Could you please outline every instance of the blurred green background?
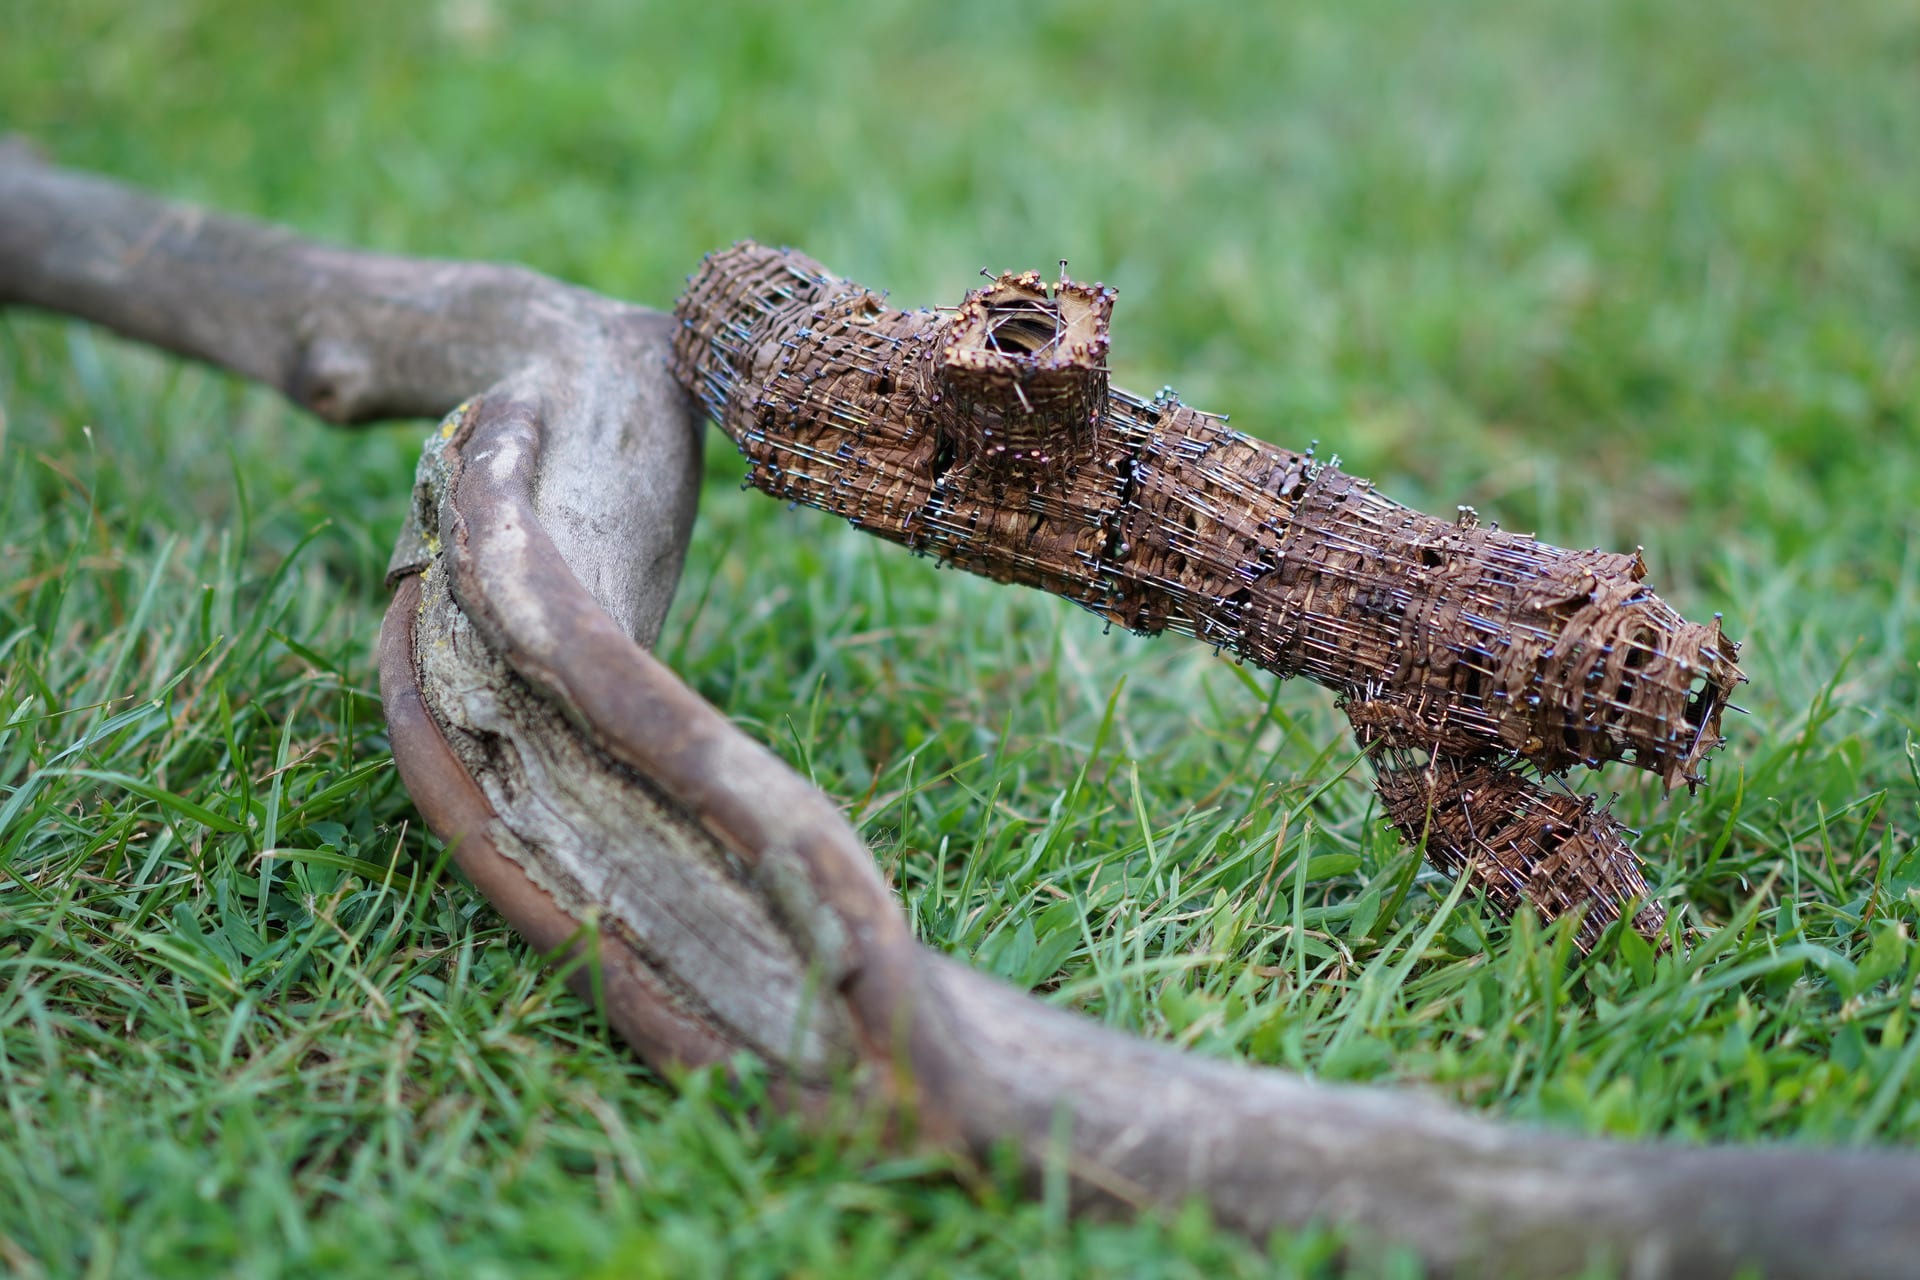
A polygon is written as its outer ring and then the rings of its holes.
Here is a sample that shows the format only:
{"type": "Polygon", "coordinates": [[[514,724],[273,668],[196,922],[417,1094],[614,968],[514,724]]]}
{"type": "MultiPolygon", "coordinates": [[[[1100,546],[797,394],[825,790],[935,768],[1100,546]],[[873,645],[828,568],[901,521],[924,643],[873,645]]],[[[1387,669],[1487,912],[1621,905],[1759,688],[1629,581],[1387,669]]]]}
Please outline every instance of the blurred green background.
{"type": "MultiPolygon", "coordinates": [[[[1611,774],[1669,910],[1706,945],[1657,960],[1629,940],[1568,964],[1565,935],[1499,924],[1428,877],[1395,907],[1405,857],[1382,832],[1326,697],[1243,674],[1194,646],[1114,637],[1058,602],[945,575],[821,518],[735,492],[740,467],[716,435],[686,592],[661,647],[698,688],[846,801],[926,939],[1119,1026],[1335,1078],[1420,1082],[1494,1114],[1626,1135],[1910,1142],[1920,1131],[1912,1014],[1920,633],[1920,9],[1902,0],[1218,4],[254,3],[0,2],[0,120],[69,164],[366,248],[516,262],[664,308],[703,252],[741,237],[792,244],[909,306],[956,302],[981,269],[1054,265],[1117,286],[1115,381],[1148,393],[1162,384],[1282,445],[1317,440],[1401,499],[1442,512],[1459,503],[1563,545],[1646,546],[1657,587],[1689,617],[1724,611],[1753,680],[1708,789],[1690,801],[1611,774]]],[[[369,655],[420,426],[333,434],[265,394],[44,317],[0,316],[0,1215],[0,1261],[23,1274],[373,1272],[688,1274],[1401,1272],[1412,1264],[1378,1242],[1284,1239],[1271,1259],[1208,1230],[1204,1217],[1089,1228],[994,1183],[974,1191],[772,1125],[716,1081],[676,1094],[631,1063],[435,857],[386,764],[369,655]]]]}

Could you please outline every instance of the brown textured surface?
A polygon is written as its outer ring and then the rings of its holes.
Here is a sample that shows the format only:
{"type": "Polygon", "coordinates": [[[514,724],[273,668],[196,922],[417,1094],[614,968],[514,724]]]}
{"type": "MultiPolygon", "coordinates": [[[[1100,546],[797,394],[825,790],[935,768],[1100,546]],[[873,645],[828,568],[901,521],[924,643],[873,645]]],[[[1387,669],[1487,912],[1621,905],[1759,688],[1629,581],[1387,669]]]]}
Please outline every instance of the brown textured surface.
{"type": "MultiPolygon", "coordinates": [[[[1381,795],[1395,821],[1445,866],[1526,865],[1521,892],[1550,916],[1582,903],[1598,923],[1647,890],[1616,823],[1530,777],[1619,760],[1689,785],[1720,738],[1720,711],[1741,676],[1718,622],[1688,623],[1645,586],[1640,555],[1567,550],[1481,524],[1469,509],[1446,521],[1405,508],[1334,466],[1254,439],[1164,393],[1151,401],[1108,386],[1105,364],[1113,291],[1063,280],[1050,288],[1033,272],[1003,275],[950,312],[902,312],[802,255],[744,242],[708,257],[677,306],[674,369],[750,459],[749,482],[775,496],[837,513],[861,528],[979,574],[1055,592],[1139,633],[1184,632],[1284,677],[1304,674],[1366,711],[1360,737],[1384,752],[1381,795]],[[1412,778],[1404,761],[1433,757],[1419,772],[1453,822],[1410,822],[1412,778]],[[1501,780],[1471,792],[1445,790],[1473,769],[1501,780]],[[1579,836],[1529,850],[1521,846],[1566,824],[1579,836]]],[[[1515,889],[1503,876],[1486,878],[1494,900],[1512,906],[1515,889]]]]}
{"type": "Polygon", "coordinates": [[[1636,904],[1633,924],[1643,935],[1656,936],[1665,924],[1664,910],[1650,899],[1650,891],[1620,824],[1596,801],[1490,762],[1439,755],[1421,763],[1417,755],[1387,748],[1376,760],[1376,787],[1388,819],[1407,841],[1423,845],[1430,859],[1452,874],[1469,867],[1493,903],[1509,915],[1525,900],[1549,920],[1577,909],[1583,912],[1574,937],[1582,950],[1590,950],[1629,903],[1636,904]]]}

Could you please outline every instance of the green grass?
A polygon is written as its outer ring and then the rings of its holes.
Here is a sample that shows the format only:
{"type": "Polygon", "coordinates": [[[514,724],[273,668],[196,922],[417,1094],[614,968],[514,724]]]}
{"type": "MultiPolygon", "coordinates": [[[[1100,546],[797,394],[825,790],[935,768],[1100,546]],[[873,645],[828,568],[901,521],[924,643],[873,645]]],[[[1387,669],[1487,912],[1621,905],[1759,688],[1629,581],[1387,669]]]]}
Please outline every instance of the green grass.
{"type": "MultiPolygon", "coordinates": [[[[1907,3],[1322,3],[1298,6],[576,4],[562,20],[531,4],[0,3],[0,119],[72,163],[347,242],[410,252],[519,260],[611,293],[666,305],[703,251],[743,235],[791,243],[912,305],[954,301],[980,267],[1072,265],[1119,287],[1117,381],[1149,391],[1163,383],[1282,444],[1317,438],[1396,496],[1441,511],[1459,502],[1563,544],[1646,545],[1659,588],[1691,617],[1724,610],[1753,679],[1709,786],[1690,800],[1611,773],[1656,885],[1698,945],[1658,958],[1627,937],[1580,961],[1563,931],[1501,924],[1424,873],[1393,910],[1409,861],[1382,829],[1327,697],[1232,667],[1196,646],[1114,636],[1059,602],[943,573],[809,513],[736,492],[740,467],[718,443],[684,595],[661,648],[698,689],[845,801],[927,941],[1116,1025],[1194,1048],[1350,1080],[1420,1084],[1488,1115],[1631,1137],[1913,1145],[1920,1137],[1914,985],[1920,973],[1920,165],[1920,15],[1907,3]]],[[[674,1089],[635,1064],[462,882],[419,826],[388,762],[370,654],[420,426],[332,434],[267,395],[56,320],[0,317],[0,1269],[33,1274],[1206,1275],[1408,1271],[1377,1243],[1303,1235],[1255,1252],[1189,1213],[1161,1223],[1070,1224],[1058,1206],[803,1135],[709,1078],[674,1089]]]]}

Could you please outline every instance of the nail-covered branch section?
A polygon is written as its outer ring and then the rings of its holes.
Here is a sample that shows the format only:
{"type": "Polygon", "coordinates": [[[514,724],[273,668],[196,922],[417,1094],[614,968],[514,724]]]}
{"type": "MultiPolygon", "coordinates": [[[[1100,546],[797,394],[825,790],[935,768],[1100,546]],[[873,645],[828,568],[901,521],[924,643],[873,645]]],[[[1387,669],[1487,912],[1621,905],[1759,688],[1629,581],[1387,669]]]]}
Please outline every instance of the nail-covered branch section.
{"type": "MultiPolygon", "coordinates": [[[[743,243],[708,257],[679,303],[673,367],[750,460],[749,482],[780,498],[822,508],[876,534],[980,574],[1057,593],[1139,633],[1186,633],[1282,676],[1306,675],[1365,712],[1355,725],[1399,778],[1395,822],[1444,864],[1481,867],[1490,886],[1507,883],[1506,858],[1484,841],[1477,815],[1500,827],[1499,812],[1446,795],[1460,822],[1410,821],[1414,774],[1432,786],[1467,764],[1545,775],[1620,760],[1689,786],[1720,739],[1721,709],[1742,678],[1718,621],[1689,623],[1648,588],[1640,555],[1566,550],[1484,524],[1467,508],[1451,521],[1416,513],[1312,454],[1279,449],[1180,403],[1169,390],[1150,400],[1107,385],[1112,289],[1004,273],[953,310],[905,312],[795,252],[743,243]]],[[[1624,885],[1625,898],[1576,895],[1601,924],[1646,889],[1616,824],[1587,810],[1558,844],[1619,865],[1577,882],[1624,885]]],[[[1516,775],[1500,789],[1540,812],[1564,808],[1531,776],[1516,775]]],[[[1546,884],[1524,894],[1551,915],[1566,894],[1546,884]]]]}

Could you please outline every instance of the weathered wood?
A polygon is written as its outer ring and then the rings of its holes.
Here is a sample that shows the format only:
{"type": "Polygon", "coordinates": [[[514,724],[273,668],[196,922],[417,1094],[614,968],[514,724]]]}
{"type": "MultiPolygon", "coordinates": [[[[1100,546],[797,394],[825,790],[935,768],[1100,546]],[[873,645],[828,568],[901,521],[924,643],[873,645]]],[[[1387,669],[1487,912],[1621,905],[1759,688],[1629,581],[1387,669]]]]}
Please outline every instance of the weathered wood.
{"type": "Polygon", "coordinates": [[[331,422],[356,423],[391,417],[440,417],[467,397],[497,385],[529,388],[551,427],[550,475],[536,483],[536,510],[580,575],[629,634],[653,636],[670,602],[698,496],[691,474],[701,431],[686,398],[664,375],[671,321],[657,312],[614,301],[517,267],[393,257],[319,245],[285,230],[160,200],[104,179],[34,163],[16,148],[0,169],[0,305],[26,305],[91,320],[122,335],[262,381],[331,422]]]}
{"type": "MultiPolygon", "coordinates": [[[[664,368],[669,329],[655,316],[530,279],[528,312],[466,313],[440,331],[445,343],[418,385],[380,350],[413,341],[434,318],[356,301],[354,281],[376,278],[405,295],[406,263],[327,250],[245,223],[196,216],[98,180],[0,160],[0,300],[74,309],[131,334],[167,338],[152,316],[195,312],[191,340],[165,345],[249,371],[280,369],[299,343],[272,344],[254,330],[319,307],[328,333],[375,372],[346,403],[444,411],[469,390],[481,392],[429,446],[382,640],[382,685],[396,757],[411,793],[474,881],[538,947],[590,957],[575,986],[604,995],[612,1022],[649,1060],[666,1067],[714,1062],[751,1045],[803,1108],[819,1103],[823,1081],[928,1139],[969,1154],[1010,1143],[1033,1173],[1064,1166],[1083,1206],[1208,1200],[1223,1221],[1252,1235],[1312,1221],[1351,1222],[1414,1246],[1437,1269],[1469,1274],[1561,1275],[1608,1257],[1639,1275],[1726,1275],[1748,1260],[1779,1276],[1907,1275],[1920,1248],[1920,1162],[1885,1155],[1607,1143],[1487,1122],[1408,1093],[1315,1085],[1288,1073],[1212,1062],[1119,1035],[1006,988],[916,944],[860,843],[831,803],[706,705],[645,651],[676,577],[698,471],[691,410],[664,368]],[[161,224],[144,266],[126,266],[128,235],[161,224]],[[179,291],[211,272],[204,295],[179,291]]],[[[456,308],[485,306],[496,268],[476,268],[471,291],[449,264],[420,264],[420,282],[456,308]]]]}

